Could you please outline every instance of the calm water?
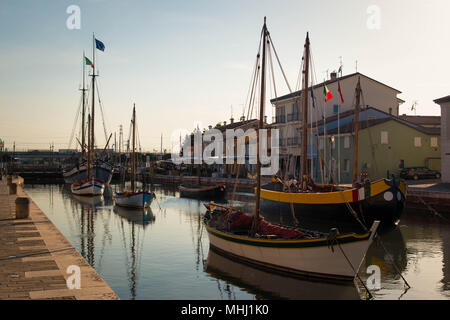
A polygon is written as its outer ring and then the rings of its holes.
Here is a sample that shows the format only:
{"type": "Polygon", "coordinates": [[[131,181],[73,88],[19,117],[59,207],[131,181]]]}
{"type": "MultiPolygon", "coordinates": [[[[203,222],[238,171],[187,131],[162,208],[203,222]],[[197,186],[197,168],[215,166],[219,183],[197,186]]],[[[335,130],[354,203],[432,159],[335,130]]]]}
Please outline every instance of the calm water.
{"type": "MultiPolygon", "coordinates": [[[[61,185],[26,185],[25,190],[67,238],[122,299],[321,299],[358,299],[363,296],[360,284],[343,285],[297,279],[271,274],[230,260],[210,251],[208,237],[201,223],[201,215],[206,211],[200,201],[180,198],[175,189],[156,187],[157,200],[152,203],[151,210],[137,211],[113,207],[112,194],[115,186],[109,187],[103,197],[87,198],[72,195],[67,188],[61,185]]],[[[450,225],[426,212],[416,213],[408,212],[403,215],[399,226],[383,234],[382,238],[389,255],[382,248],[373,243],[359,272],[361,279],[365,282],[368,276],[366,270],[369,265],[378,265],[381,271],[381,289],[371,291],[376,299],[450,299],[450,225]],[[406,291],[403,280],[397,275],[393,260],[412,288],[406,291]]],[[[243,207],[249,206],[247,202],[237,201],[237,205],[243,207]]]]}

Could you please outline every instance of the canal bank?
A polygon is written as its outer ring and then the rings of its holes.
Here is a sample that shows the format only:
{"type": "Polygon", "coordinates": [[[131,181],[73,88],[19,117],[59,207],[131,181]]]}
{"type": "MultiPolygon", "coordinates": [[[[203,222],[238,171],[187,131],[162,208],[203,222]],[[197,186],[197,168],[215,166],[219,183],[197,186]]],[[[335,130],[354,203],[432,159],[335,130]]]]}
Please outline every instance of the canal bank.
{"type": "Polygon", "coordinates": [[[115,300],[119,298],[109,286],[77,251],[20,186],[23,182],[19,176],[11,182],[17,184],[17,194],[10,194],[6,178],[4,176],[0,183],[0,299],[62,299],[85,300],[115,300]],[[20,198],[29,198],[29,217],[24,219],[16,219],[16,199],[20,198]],[[80,288],[69,289],[67,284],[77,285],[75,270],[79,270],[79,280],[80,288]]]}

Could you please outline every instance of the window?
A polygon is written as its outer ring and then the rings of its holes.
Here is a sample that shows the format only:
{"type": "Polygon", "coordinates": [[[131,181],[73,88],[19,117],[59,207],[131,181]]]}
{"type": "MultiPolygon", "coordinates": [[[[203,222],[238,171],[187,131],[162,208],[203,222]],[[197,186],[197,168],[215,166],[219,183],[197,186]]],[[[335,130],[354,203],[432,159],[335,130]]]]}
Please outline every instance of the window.
{"type": "Polygon", "coordinates": [[[421,147],[421,137],[414,137],[414,146],[417,147],[421,147]]]}
{"type": "Polygon", "coordinates": [[[324,149],[324,145],[323,140],[325,138],[321,137],[319,139],[319,149],[322,150],[324,149]]]}
{"type": "Polygon", "coordinates": [[[350,138],[349,136],[345,136],[344,139],[344,148],[346,149],[350,148],[350,138]]]}
{"type": "Polygon", "coordinates": [[[350,160],[348,159],[344,159],[344,171],[348,173],[349,171],[350,173],[350,160]]]}
{"type": "Polygon", "coordinates": [[[388,132],[386,131],[381,131],[381,144],[388,144],[388,132]]]}
{"type": "Polygon", "coordinates": [[[436,137],[431,137],[430,141],[431,147],[438,147],[438,138],[436,137]]]}
{"type": "Polygon", "coordinates": [[[333,113],[336,114],[339,112],[339,107],[336,103],[333,107],[333,113]]]}

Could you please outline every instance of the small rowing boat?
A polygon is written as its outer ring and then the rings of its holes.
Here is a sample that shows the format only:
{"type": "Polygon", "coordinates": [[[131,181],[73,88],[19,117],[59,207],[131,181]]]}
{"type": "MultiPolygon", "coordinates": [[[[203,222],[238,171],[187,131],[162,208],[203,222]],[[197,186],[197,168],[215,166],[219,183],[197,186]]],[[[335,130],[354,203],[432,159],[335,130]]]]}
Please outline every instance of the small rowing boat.
{"type": "Polygon", "coordinates": [[[217,199],[224,199],[226,192],[226,184],[219,184],[214,186],[208,186],[186,185],[180,185],[179,188],[180,193],[180,197],[184,197],[210,200],[217,199]]]}

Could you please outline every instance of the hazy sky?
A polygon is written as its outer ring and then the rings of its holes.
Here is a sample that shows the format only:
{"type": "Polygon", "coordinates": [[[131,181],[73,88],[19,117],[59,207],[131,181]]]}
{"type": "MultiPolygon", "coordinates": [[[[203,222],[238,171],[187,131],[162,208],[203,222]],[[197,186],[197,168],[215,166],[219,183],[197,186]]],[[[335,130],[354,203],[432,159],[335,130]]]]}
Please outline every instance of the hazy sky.
{"type": "MultiPolygon", "coordinates": [[[[450,1],[373,0],[307,1],[216,0],[192,1],[58,0],[1,0],[0,5],[0,136],[9,148],[15,140],[17,148],[46,148],[54,141],[55,149],[67,147],[80,97],[81,65],[83,50],[90,59],[92,55],[92,33],[106,45],[105,52],[97,51],[97,66],[100,72],[99,87],[109,133],[117,130],[122,123],[127,138],[133,102],[136,103],[140,139],[145,150],[159,149],[161,132],[164,138],[164,148],[171,149],[170,135],[179,128],[191,130],[197,121],[205,127],[230,118],[232,105],[235,120],[240,117],[247,94],[264,16],[282,64],[292,88],[297,79],[306,31],[309,31],[317,79],[326,77],[326,70],[337,70],[342,55],[344,75],[355,72],[355,60],[359,71],[403,92],[399,97],[406,101],[399,112],[413,114],[411,107],[413,101],[418,100],[417,114],[440,115],[440,108],[431,100],[450,94],[449,75],[450,1]],[[66,11],[71,4],[81,8],[81,29],[67,29],[66,22],[70,15],[66,11]],[[374,14],[369,8],[374,5],[379,9],[379,29],[371,28],[374,14]]],[[[98,142],[105,140],[98,110],[96,131],[98,142]]],[[[287,94],[288,90],[279,77],[277,95],[287,94]]]]}

